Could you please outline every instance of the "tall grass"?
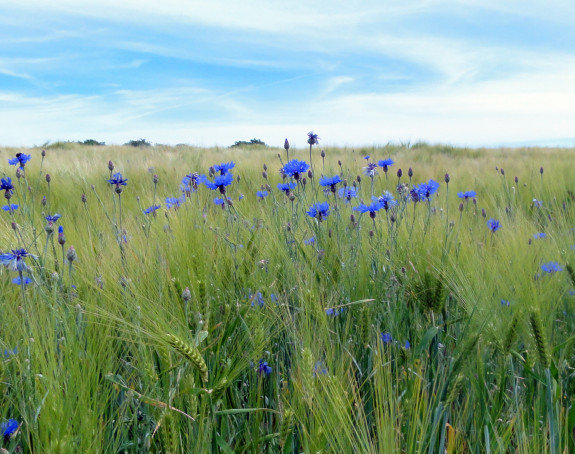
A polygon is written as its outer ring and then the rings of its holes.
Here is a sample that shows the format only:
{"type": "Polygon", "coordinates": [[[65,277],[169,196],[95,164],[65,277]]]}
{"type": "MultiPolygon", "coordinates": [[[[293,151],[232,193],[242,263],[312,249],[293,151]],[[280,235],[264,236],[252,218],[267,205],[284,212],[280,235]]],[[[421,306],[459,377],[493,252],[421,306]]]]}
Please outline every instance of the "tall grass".
{"type": "MultiPolygon", "coordinates": [[[[311,148],[314,174],[283,180],[279,171],[287,162],[284,149],[224,149],[53,146],[43,159],[40,149],[0,151],[4,176],[13,178],[15,210],[0,212],[0,246],[5,253],[21,248],[37,257],[25,257],[28,268],[20,272],[2,267],[1,346],[5,354],[0,362],[1,420],[15,419],[19,427],[4,437],[3,447],[12,452],[380,452],[477,452],[560,453],[575,451],[575,358],[574,185],[570,169],[575,168],[574,150],[523,149],[473,150],[420,144],[416,146],[326,150],[325,160],[317,147],[311,148]],[[234,161],[234,181],[223,194],[202,184],[181,193],[181,178],[193,172],[209,175],[209,166],[234,161]],[[340,176],[349,189],[355,185],[358,197],[348,202],[318,184],[321,176],[340,176]],[[386,191],[394,196],[397,206],[377,211],[374,217],[354,209],[386,191]],[[426,200],[413,201],[409,189],[433,178],[440,188],[426,200]],[[389,157],[395,161],[386,174],[380,166],[373,180],[363,172],[368,154],[372,163],[389,157]],[[6,161],[18,152],[32,154],[19,179],[6,161]],[[329,202],[329,215],[320,220],[306,214],[317,202],[329,202]],[[129,180],[120,193],[109,181],[117,171],[129,180]],[[180,207],[166,208],[165,197],[182,197],[180,207]],[[282,183],[297,183],[288,195],[276,188],[282,183]],[[492,233],[486,220],[499,219],[502,228],[492,233]],[[47,225],[45,215],[63,214],[54,225],[47,225]],[[456,193],[475,190],[476,198],[462,199],[456,193]],[[29,285],[14,285],[13,278],[30,279],[29,285]],[[155,204],[162,207],[146,215],[143,210],[155,204]],[[397,193],[398,183],[406,183],[408,192],[397,193]]],[[[290,150],[290,159],[310,160],[307,150],[290,150]]]]}

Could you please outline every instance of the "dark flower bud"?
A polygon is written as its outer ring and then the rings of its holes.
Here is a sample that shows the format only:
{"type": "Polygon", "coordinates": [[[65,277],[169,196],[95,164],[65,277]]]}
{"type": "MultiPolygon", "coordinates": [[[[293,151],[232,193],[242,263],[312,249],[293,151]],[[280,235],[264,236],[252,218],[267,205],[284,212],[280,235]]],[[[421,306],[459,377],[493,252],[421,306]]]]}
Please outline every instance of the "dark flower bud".
{"type": "Polygon", "coordinates": [[[16,171],[16,175],[17,179],[20,179],[22,177],[22,173],[19,167],[18,169],[17,167],[16,171]]]}
{"type": "Polygon", "coordinates": [[[159,181],[159,178],[157,174],[154,174],[153,177],[153,182],[155,186],[159,181]]]}
{"type": "Polygon", "coordinates": [[[331,238],[332,238],[332,229],[329,229],[328,232],[328,237],[331,238]]]}
{"type": "Polygon", "coordinates": [[[530,246],[532,244],[532,240],[533,239],[529,238],[528,243],[530,246]]]}
{"type": "Polygon", "coordinates": [[[123,190],[122,186],[118,185],[116,185],[115,190],[115,191],[117,194],[121,194],[123,191],[123,190]]]}
{"type": "Polygon", "coordinates": [[[514,180],[517,185],[518,182],[518,178],[519,177],[515,176],[514,180]]]}
{"type": "Polygon", "coordinates": [[[288,232],[291,232],[291,223],[288,223],[286,229],[288,232]]]}
{"type": "Polygon", "coordinates": [[[211,176],[215,175],[216,172],[214,167],[212,166],[210,166],[208,170],[209,170],[209,175],[211,176]]]}
{"type": "Polygon", "coordinates": [[[371,219],[375,219],[376,215],[376,212],[374,211],[370,211],[369,214],[371,219]]]}
{"type": "Polygon", "coordinates": [[[81,199],[81,200],[84,204],[88,201],[87,200],[86,194],[82,194],[81,199]]]}
{"type": "Polygon", "coordinates": [[[340,168],[342,165],[342,164],[341,160],[338,160],[338,164],[340,168]]]}
{"type": "Polygon", "coordinates": [[[239,174],[236,178],[236,181],[239,182],[240,182],[241,178],[239,174]]]}
{"type": "Polygon", "coordinates": [[[475,206],[477,205],[477,201],[475,197],[474,197],[472,201],[475,206]]]}
{"type": "Polygon", "coordinates": [[[355,223],[355,217],[352,213],[350,216],[350,220],[354,225],[355,223]]]}
{"type": "Polygon", "coordinates": [[[390,217],[390,220],[392,224],[396,221],[396,217],[395,214],[392,213],[390,217]]]}
{"type": "Polygon", "coordinates": [[[369,236],[372,237],[374,236],[374,231],[372,230],[369,231],[369,236]]]}
{"type": "Polygon", "coordinates": [[[413,174],[413,171],[411,167],[408,170],[408,177],[411,178],[412,178],[413,174]]]}
{"type": "Polygon", "coordinates": [[[114,165],[112,161],[110,159],[108,163],[108,168],[111,173],[114,169],[114,165]]]}
{"type": "Polygon", "coordinates": [[[482,217],[485,218],[486,218],[487,214],[486,216],[486,212],[484,208],[482,208],[482,217]]]}
{"type": "Polygon", "coordinates": [[[540,169],[540,174],[542,175],[544,173],[544,169],[542,166],[540,169]]]}
{"type": "Polygon", "coordinates": [[[182,293],[182,298],[184,302],[187,302],[191,300],[191,293],[188,287],[186,287],[182,293]]]}
{"type": "Polygon", "coordinates": [[[49,184],[51,181],[51,176],[50,174],[46,174],[45,177],[46,182],[49,184]]]}
{"type": "Polygon", "coordinates": [[[322,149],[320,154],[322,158],[325,158],[325,154],[326,155],[324,150],[322,149]]]}
{"type": "Polygon", "coordinates": [[[508,206],[504,208],[506,209],[505,210],[506,214],[510,214],[511,210],[512,209],[508,206]]]}
{"type": "Polygon", "coordinates": [[[347,179],[344,179],[342,185],[343,183],[343,187],[346,188],[348,185],[347,179]]]}
{"type": "Polygon", "coordinates": [[[403,267],[401,269],[402,274],[406,274],[406,269],[407,268],[403,267]]]}
{"type": "Polygon", "coordinates": [[[291,201],[289,202],[293,202],[295,199],[295,195],[292,193],[290,193],[288,197],[288,199],[291,201]]]}
{"type": "Polygon", "coordinates": [[[313,178],[313,174],[311,170],[312,169],[308,170],[307,174],[309,179],[311,180],[313,178]]]}
{"type": "Polygon", "coordinates": [[[400,178],[402,177],[402,170],[400,167],[397,171],[397,177],[400,178]]]}
{"type": "Polygon", "coordinates": [[[46,150],[42,150],[41,155],[43,157],[47,156],[46,155],[46,150]]]}
{"type": "Polygon", "coordinates": [[[271,191],[271,186],[268,184],[266,184],[265,187],[266,190],[271,191]]]}
{"type": "Polygon", "coordinates": [[[355,188],[357,188],[357,182],[355,180],[352,182],[352,186],[355,188]]]}
{"type": "Polygon", "coordinates": [[[286,151],[289,150],[290,146],[288,139],[286,138],[284,142],[284,148],[286,151]]]}
{"type": "Polygon", "coordinates": [[[449,184],[450,180],[450,177],[448,173],[446,173],[444,177],[444,180],[446,184],[449,184]]]}
{"type": "Polygon", "coordinates": [[[11,224],[12,229],[15,231],[19,228],[18,227],[16,223],[17,222],[12,221],[11,224]]]}
{"type": "Polygon", "coordinates": [[[268,175],[266,171],[263,171],[262,173],[262,177],[265,179],[269,178],[268,177],[268,175]]]}
{"type": "Polygon", "coordinates": [[[358,183],[361,183],[361,176],[359,175],[357,175],[356,179],[358,183]]]}
{"type": "Polygon", "coordinates": [[[460,203],[459,206],[459,211],[462,212],[463,212],[464,208],[464,204],[462,203],[460,203]]]}
{"type": "Polygon", "coordinates": [[[500,169],[501,175],[505,175],[504,169],[502,168],[500,169]]]}
{"type": "Polygon", "coordinates": [[[266,169],[268,169],[266,164],[264,162],[263,166],[263,170],[266,171],[268,170],[266,169]]]}
{"type": "Polygon", "coordinates": [[[304,177],[302,180],[302,184],[305,186],[307,183],[307,179],[304,177]]]}
{"type": "Polygon", "coordinates": [[[42,206],[45,206],[47,204],[47,200],[45,196],[44,195],[41,202],[42,206]]]}

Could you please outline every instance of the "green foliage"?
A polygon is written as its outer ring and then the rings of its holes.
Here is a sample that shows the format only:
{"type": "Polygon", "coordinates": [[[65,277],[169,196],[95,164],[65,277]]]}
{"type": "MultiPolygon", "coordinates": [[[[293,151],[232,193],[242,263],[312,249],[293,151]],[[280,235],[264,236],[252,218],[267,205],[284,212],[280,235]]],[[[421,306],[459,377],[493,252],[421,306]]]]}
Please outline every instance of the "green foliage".
{"type": "Polygon", "coordinates": [[[105,146],[105,142],[100,142],[96,140],[92,139],[88,139],[78,143],[82,144],[80,145],[91,146],[105,146]]]}
{"type": "Polygon", "coordinates": [[[232,146],[231,144],[230,148],[234,148],[252,146],[260,146],[267,147],[267,146],[264,142],[259,139],[254,138],[249,141],[236,141],[232,146]]]}
{"type": "Polygon", "coordinates": [[[148,140],[140,138],[142,139],[132,140],[131,140],[124,144],[124,146],[139,147],[151,147],[153,143],[146,141],[148,140]]]}
{"type": "Polygon", "coordinates": [[[33,155],[18,179],[6,163],[4,170],[15,186],[11,201],[20,207],[0,215],[0,247],[4,252],[23,247],[38,258],[27,257],[22,275],[4,266],[0,275],[3,298],[0,321],[0,418],[18,420],[19,430],[1,446],[11,452],[355,452],[370,453],[421,452],[574,452],[575,339],[573,250],[575,217],[572,204],[574,156],[571,150],[470,150],[424,144],[329,150],[325,163],[314,153],[314,173],[286,194],[275,189],[282,179],[278,172],[261,173],[264,163],[270,169],[282,167],[279,161],[266,162],[240,149],[195,149],[191,147],[88,147],[66,142],[50,148],[42,160],[40,149],[7,151],[5,158],[19,152],[33,155]],[[235,162],[223,207],[212,200],[223,195],[201,184],[186,194],[180,207],[167,209],[163,197],[179,196],[182,176],[208,173],[210,165],[235,162]],[[400,182],[409,182],[406,169],[413,167],[412,185],[434,178],[442,184],[430,202],[413,202],[397,195],[397,167],[404,169],[400,182]],[[351,209],[388,190],[398,198],[398,206],[373,218],[351,209]],[[348,203],[318,186],[320,174],[355,183],[359,197],[348,203]],[[381,170],[372,182],[362,173],[367,153],[375,159],[391,157],[395,162],[386,176],[381,170]],[[312,202],[330,203],[330,215],[321,222],[305,214],[312,202]],[[61,212],[66,240],[59,243],[57,225],[49,225],[44,216],[61,212]],[[106,180],[117,171],[129,180],[119,194],[106,180]],[[565,270],[546,274],[540,265],[556,260],[565,270]],[[458,198],[457,191],[477,190],[476,203],[458,198]],[[493,234],[485,226],[488,218],[499,219],[503,227],[493,234]],[[79,258],[70,263],[65,252],[72,244],[79,258]],[[25,287],[11,283],[16,276],[33,280],[25,287]],[[155,204],[162,207],[146,216],[142,210],[155,204]],[[266,198],[255,197],[257,189],[270,192],[266,198]],[[448,188],[442,178],[446,171],[452,176],[448,188]]]}

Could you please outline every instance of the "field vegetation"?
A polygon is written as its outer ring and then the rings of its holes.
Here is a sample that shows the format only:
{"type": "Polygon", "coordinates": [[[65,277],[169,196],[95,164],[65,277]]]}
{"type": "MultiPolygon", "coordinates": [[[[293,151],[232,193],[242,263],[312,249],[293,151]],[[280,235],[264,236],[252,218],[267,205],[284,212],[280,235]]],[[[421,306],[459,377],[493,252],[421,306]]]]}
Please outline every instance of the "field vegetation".
{"type": "Polygon", "coordinates": [[[185,146],[90,146],[67,142],[60,147],[0,150],[4,207],[0,214],[0,286],[3,297],[0,309],[0,414],[4,448],[10,452],[63,453],[211,452],[236,453],[566,453],[575,451],[575,203],[575,149],[472,149],[426,145],[323,149],[311,135],[309,148],[299,150],[246,145],[227,149],[201,149],[185,146]]]}

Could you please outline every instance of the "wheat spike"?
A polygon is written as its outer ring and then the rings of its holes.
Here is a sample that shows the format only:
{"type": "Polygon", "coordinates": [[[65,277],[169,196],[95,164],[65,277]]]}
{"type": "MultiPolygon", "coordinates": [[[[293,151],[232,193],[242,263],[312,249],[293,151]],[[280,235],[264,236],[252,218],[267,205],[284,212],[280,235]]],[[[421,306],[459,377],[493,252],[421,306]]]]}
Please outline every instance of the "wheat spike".
{"type": "Polygon", "coordinates": [[[199,352],[195,346],[191,346],[175,336],[170,334],[166,334],[165,337],[166,341],[178,352],[187,359],[194,364],[199,371],[202,379],[206,383],[208,380],[208,369],[206,364],[204,360],[199,352]]]}

